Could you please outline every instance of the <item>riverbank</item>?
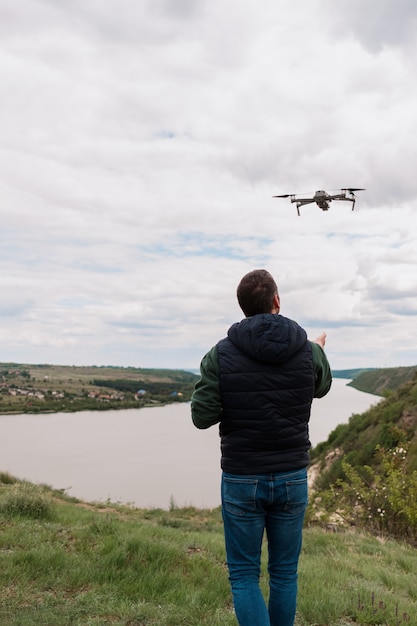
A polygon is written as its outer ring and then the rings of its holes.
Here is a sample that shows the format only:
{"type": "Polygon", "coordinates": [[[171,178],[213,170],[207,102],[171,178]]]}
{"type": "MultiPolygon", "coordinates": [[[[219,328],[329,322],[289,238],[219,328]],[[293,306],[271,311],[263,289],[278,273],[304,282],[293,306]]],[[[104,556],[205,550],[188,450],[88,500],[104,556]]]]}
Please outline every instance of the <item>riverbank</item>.
{"type": "Polygon", "coordinates": [[[140,368],[62,366],[46,365],[32,365],[4,363],[0,365],[0,414],[7,415],[23,413],[35,414],[40,413],[90,411],[100,411],[161,406],[175,402],[189,401],[198,376],[190,372],[179,370],[148,369],[140,368]]]}

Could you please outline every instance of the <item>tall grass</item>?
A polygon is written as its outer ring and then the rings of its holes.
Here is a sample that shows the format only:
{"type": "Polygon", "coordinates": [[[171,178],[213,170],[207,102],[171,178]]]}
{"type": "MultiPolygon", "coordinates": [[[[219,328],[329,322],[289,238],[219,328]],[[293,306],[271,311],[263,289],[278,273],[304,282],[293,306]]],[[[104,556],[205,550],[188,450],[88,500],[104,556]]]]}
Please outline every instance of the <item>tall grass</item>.
{"type": "Polygon", "coordinates": [[[12,486],[4,496],[1,503],[1,511],[5,517],[21,517],[35,519],[50,519],[53,515],[53,508],[51,495],[47,489],[24,482],[11,481],[12,486]]]}
{"type": "Polygon", "coordinates": [[[306,531],[303,551],[299,571],[300,582],[299,601],[299,624],[305,626],[309,625],[342,624],[348,617],[354,624],[398,626],[400,624],[417,624],[417,608],[415,586],[410,579],[410,572],[417,564],[417,554],[411,547],[391,541],[386,541],[351,531],[329,534],[317,528],[306,531]]]}
{"type": "MultiPolygon", "coordinates": [[[[169,511],[135,509],[111,504],[97,505],[71,501],[59,492],[9,480],[0,484],[0,626],[102,626],[106,625],[145,626],[227,626],[236,625],[227,576],[220,511],[173,508],[169,511]],[[48,502],[44,514],[42,507],[24,504],[25,499],[29,502],[48,502]]],[[[417,552],[405,545],[351,532],[329,533],[319,528],[306,528],[300,567],[297,626],[409,625],[417,623],[417,593],[413,574],[417,569],[417,552]]],[[[264,565],[262,588],[267,595],[267,579],[264,565]]]]}

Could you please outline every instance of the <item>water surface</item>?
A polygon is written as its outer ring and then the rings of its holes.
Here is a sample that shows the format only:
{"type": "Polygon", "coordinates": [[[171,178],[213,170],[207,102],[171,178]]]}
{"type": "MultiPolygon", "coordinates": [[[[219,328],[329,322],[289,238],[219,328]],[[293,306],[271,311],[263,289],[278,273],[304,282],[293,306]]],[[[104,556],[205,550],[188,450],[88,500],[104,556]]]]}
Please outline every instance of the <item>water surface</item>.
{"type": "MultiPolygon", "coordinates": [[[[192,426],[189,404],[180,403],[161,407],[113,411],[0,416],[0,470],[36,483],[46,483],[58,489],[66,489],[69,494],[90,501],[106,501],[129,503],[139,507],[157,507],[168,508],[173,501],[179,506],[214,507],[219,505],[220,460],[218,426],[202,431],[192,426]]],[[[338,423],[347,422],[352,413],[362,413],[381,398],[361,392],[346,386],[347,380],[335,379],[330,393],[324,399],[314,400],[310,425],[310,437],[313,445],[325,440],[338,423]]]]}

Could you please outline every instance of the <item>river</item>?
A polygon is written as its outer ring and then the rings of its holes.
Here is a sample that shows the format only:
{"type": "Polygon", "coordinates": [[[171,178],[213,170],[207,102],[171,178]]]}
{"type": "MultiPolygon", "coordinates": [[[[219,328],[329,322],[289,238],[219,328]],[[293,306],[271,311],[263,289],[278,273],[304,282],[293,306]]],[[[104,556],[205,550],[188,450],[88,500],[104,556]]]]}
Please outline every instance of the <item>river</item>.
{"type": "MultiPolygon", "coordinates": [[[[0,415],[0,470],[35,483],[45,483],[59,489],[65,489],[68,494],[89,501],[107,501],[126,503],[145,508],[159,507],[167,509],[174,504],[178,506],[214,507],[220,504],[219,486],[220,478],[218,426],[202,431],[192,426],[189,403],[178,403],[155,408],[28,415],[0,415]]],[[[348,380],[334,379],[331,391],[325,398],[314,400],[310,425],[310,438],[314,446],[325,439],[338,424],[346,422],[353,413],[361,413],[379,401],[380,397],[358,391],[346,385],[348,380]]]]}

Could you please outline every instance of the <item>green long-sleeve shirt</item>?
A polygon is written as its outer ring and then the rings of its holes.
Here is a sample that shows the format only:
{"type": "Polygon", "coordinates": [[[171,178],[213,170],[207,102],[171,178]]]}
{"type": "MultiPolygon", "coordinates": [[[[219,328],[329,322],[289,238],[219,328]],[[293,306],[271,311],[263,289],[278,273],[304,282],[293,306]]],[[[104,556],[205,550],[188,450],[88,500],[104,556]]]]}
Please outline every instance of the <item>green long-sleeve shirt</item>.
{"type": "MultiPolygon", "coordinates": [[[[217,348],[215,345],[203,358],[200,367],[200,379],[196,384],[194,392],[192,396],[191,403],[192,420],[195,426],[200,429],[205,429],[215,424],[220,422],[222,415],[222,407],[219,383],[219,370],[217,354],[217,348]]],[[[315,380],[314,398],[320,398],[327,394],[330,388],[332,380],[330,366],[324,351],[320,345],[311,341],[315,380]]]]}

